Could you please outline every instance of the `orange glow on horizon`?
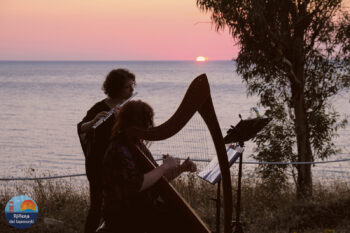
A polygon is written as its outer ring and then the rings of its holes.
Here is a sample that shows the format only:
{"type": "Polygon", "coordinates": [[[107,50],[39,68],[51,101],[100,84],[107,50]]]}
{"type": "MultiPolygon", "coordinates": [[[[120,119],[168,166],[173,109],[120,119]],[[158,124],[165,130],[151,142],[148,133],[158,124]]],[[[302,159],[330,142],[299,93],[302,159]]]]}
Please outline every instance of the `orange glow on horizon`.
{"type": "Polygon", "coordinates": [[[208,60],[208,58],[203,56],[197,56],[196,59],[197,62],[204,62],[208,60]]]}

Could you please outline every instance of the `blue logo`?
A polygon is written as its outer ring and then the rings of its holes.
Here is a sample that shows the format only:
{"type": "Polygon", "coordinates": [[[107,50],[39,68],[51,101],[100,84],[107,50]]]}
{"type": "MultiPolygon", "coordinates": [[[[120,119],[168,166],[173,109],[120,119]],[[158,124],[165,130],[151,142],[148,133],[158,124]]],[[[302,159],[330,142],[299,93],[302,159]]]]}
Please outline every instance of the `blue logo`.
{"type": "Polygon", "coordinates": [[[38,215],[38,207],[34,200],[24,195],[19,195],[21,196],[16,196],[11,199],[7,204],[5,208],[5,212],[6,218],[9,224],[14,227],[20,229],[24,229],[29,227],[33,225],[37,219],[38,215]]]}

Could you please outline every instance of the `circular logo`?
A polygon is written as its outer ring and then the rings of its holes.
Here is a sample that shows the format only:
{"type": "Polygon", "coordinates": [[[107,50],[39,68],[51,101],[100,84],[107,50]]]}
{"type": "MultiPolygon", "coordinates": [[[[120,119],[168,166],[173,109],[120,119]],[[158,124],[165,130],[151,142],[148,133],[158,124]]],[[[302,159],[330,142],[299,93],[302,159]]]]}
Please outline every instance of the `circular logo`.
{"type": "Polygon", "coordinates": [[[34,224],[38,216],[38,209],[37,205],[34,200],[24,195],[19,195],[21,196],[16,196],[11,199],[7,204],[5,208],[5,212],[6,218],[9,224],[14,227],[20,229],[24,229],[29,227],[34,224]]]}

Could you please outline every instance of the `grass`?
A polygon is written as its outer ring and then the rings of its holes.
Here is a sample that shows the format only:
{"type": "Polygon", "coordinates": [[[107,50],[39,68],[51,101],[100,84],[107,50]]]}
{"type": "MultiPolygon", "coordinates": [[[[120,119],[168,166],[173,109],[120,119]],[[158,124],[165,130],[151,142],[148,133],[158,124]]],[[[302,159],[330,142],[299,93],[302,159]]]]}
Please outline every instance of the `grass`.
{"type": "MultiPolygon", "coordinates": [[[[274,233],[305,232],[350,233],[350,190],[349,183],[341,181],[337,181],[327,185],[319,183],[315,184],[313,190],[313,198],[310,200],[297,200],[293,183],[281,189],[263,183],[257,179],[253,178],[247,178],[243,180],[242,189],[242,206],[241,219],[244,224],[244,233],[251,233],[261,232],[274,233]]],[[[176,181],[175,185],[188,200],[211,229],[215,230],[215,206],[214,202],[210,203],[209,198],[216,198],[216,187],[209,185],[205,182],[194,177],[190,177],[188,183],[181,180],[176,181]]],[[[236,194],[237,186],[234,178],[233,182],[234,202],[236,204],[236,194]]],[[[233,212],[235,218],[236,208],[235,204],[233,212]]]]}
{"type": "MultiPolygon", "coordinates": [[[[312,200],[303,201],[295,199],[295,192],[293,184],[282,189],[277,189],[273,186],[264,184],[257,179],[247,178],[243,180],[242,193],[242,211],[241,218],[244,223],[244,232],[292,233],[296,232],[311,233],[321,232],[328,233],[341,233],[350,232],[350,188],[348,183],[341,181],[337,181],[327,185],[319,183],[314,185],[312,200]]],[[[0,232],[33,232],[37,233],[50,232],[82,232],[88,205],[88,191],[86,182],[80,183],[75,178],[71,180],[64,179],[44,181],[31,181],[3,184],[0,194],[0,232]],[[39,216],[37,222],[28,229],[15,229],[7,223],[4,212],[6,203],[15,195],[27,195],[35,200],[39,208],[39,216]]],[[[211,199],[216,198],[216,186],[211,185],[194,176],[179,178],[173,184],[214,232],[216,211],[215,202],[211,199]]],[[[236,184],[234,182],[233,187],[235,203],[236,184]]]]}
{"type": "Polygon", "coordinates": [[[76,187],[77,180],[60,179],[60,180],[16,182],[18,183],[7,187],[3,187],[0,191],[0,208],[1,212],[0,219],[0,232],[26,232],[30,233],[63,232],[67,233],[82,232],[84,222],[88,206],[88,190],[86,185],[76,187]],[[35,200],[38,206],[39,212],[38,218],[35,224],[26,229],[15,229],[7,223],[4,212],[6,204],[14,195],[26,195],[35,200]]]}

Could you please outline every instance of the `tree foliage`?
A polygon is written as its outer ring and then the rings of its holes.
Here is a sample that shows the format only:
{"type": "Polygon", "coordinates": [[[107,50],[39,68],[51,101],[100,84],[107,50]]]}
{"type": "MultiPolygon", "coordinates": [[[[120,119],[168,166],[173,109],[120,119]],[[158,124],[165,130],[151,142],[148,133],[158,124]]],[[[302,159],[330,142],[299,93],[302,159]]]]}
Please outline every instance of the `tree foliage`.
{"type": "MultiPolygon", "coordinates": [[[[343,127],[346,123],[334,109],[332,103],[333,97],[339,93],[348,90],[350,86],[350,18],[348,13],[342,9],[342,0],[197,0],[197,4],[201,10],[212,12],[212,20],[218,30],[228,27],[240,49],[237,59],[237,72],[242,75],[249,94],[257,94],[260,98],[259,104],[266,109],[266,115],[275,119],[258,136],[255,140],[257,146],[253,157],[260,161],[304,161],[309,162],[315,159],[324,159],[338,152],[332,140],[336,134],[339,127],[343,127]]],[[[299,165],[294,167],[297,171],[297,188],[299,196],[311,196],[312,185],[311,165],[299,165]]],[[[287,180],[286,171],[287,166],[281,166],[261,165],[259,170],[265,180],[283,182],[287,180]]]]}

